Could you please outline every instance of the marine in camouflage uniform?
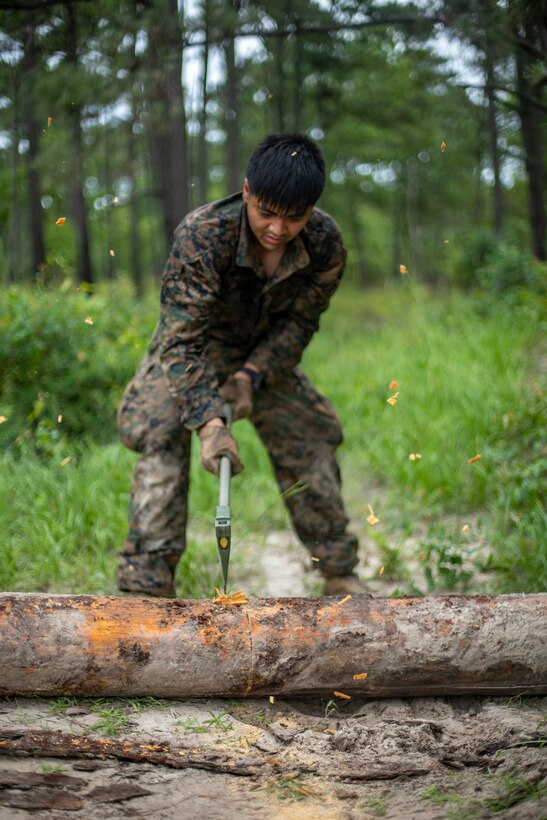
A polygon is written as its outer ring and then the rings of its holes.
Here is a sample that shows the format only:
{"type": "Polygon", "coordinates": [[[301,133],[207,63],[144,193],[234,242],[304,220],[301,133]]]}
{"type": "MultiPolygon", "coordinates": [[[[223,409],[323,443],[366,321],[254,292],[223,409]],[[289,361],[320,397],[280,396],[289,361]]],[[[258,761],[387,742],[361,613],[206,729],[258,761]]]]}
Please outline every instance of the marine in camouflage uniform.
{"type": "Polygon", "coordinates": [[[340,472],[334,452],[343,440],[341,424],[331,403],[314,388],[298,367],[303,351],[318,328],[320,316],[341,281],[346,255],[339,229],[331,217],[317,208],[310,209],[303,228],[285,246],[276,269],[267,271],[250,223],[248,182],[244,191],[191,212],[176,229],[162,281],[160,318],[147,353],[123,396],[117,418],[123,444],[140,454],[133,479],[128,537],[120,557],[118,588],[153,595],[172,595],[174,570],[185,548],[191,431],[203,432],[207,423],[223,417],[223,386],[244,365],[261,374],[262,384],[253,392],[248,414],[269,453],[281,492],[301,481],[306,490],[284,498],[296,532],[315,560],[312,565],[328,576],[348,576],[357,562],[357,538],[346,530],[348,522],[341,494],[340,472]]]}

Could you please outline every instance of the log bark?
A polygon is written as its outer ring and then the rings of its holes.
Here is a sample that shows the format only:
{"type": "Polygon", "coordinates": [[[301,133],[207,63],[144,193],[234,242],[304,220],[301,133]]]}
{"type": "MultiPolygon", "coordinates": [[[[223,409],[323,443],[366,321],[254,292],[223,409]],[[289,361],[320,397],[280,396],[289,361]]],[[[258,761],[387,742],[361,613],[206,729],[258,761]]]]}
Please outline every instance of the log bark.
{"type": "Polygon", "coordinates": [[[345,600],[338,596],[313,599],[252,599],[242,607],[225,606],[206,600],[155,599],[11,593],[0,593],[0,694],[35,696],[150,696],[170,698],[204,697],[327,696],[387,697],[468,694],[547,694],[547,594],[522,595],[376,599],[360,596],[345,600]]]}

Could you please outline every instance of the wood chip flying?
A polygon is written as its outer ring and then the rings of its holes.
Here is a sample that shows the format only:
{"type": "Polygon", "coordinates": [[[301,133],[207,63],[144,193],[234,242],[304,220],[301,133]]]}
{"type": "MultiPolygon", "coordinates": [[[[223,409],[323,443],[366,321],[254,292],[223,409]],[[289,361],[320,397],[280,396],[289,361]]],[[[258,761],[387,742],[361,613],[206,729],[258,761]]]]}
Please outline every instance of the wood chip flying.
{"type": "Polygon", "coordinates": [[[370,512],[370,514],[366,519],[369,524],[373,527],[378,523],[379,523],[380,519],[375,515],[371,506],[372,505],[368,505],[368,508],[370,512]]]}
{"type": "Polygon", "coordinates": [[[335,604],[335,606],[340,606],[352,598],[352,595],[349,594],[335,604]]]}
{"type": "Polygon", "coordinates": [[[241,591],[228,594],[221,593],[219,589],[215,588],[216,595],[213,599],[213,603],[220,604],[226,606],[241,606],[248,602],[248,597],[241,591]]]}
{"type": "Polygon", "coordinates": [[[335,696],[339,698],[347,700],[351,699],[351,696],[338,691],[334,691],[333,694],[335,696]]]}

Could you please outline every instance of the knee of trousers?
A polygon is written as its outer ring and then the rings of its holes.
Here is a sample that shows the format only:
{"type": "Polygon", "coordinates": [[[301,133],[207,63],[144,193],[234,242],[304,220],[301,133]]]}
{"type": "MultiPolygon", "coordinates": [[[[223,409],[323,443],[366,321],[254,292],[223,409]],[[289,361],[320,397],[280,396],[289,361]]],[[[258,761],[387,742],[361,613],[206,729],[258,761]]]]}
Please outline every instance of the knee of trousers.
{"type": "Polygon", "coordinates": [[[117,412],[117,426],[120,439],[127,448],[138,453],[147,453],[165,450],[179,449],[190,435],[180,422],[177,415],[151,417],[148,413],[136,411],[122,402],[117,412]]]}
{"type": "Polygon", "coordinates": [[[117,415],[117,425],[120,437],[124,445],[130,449],[140,453],[156,449],[169,449],[171,443],[179,438],[183,429],[180,419],[180,409],[174,398],[170,395],[164,375],[159,364],[146,356],[134,378],[127,386],[119,404],[117,415]]]}

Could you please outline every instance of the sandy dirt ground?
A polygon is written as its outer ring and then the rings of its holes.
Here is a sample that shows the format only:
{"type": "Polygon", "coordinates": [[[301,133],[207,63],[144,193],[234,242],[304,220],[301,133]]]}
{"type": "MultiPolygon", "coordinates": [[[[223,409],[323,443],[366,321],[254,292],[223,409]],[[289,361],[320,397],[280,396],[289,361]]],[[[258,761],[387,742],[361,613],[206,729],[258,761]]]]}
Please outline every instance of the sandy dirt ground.
{"type": "Polygon", "coordinates": [[[329,818],[484,818],[491,817],[536,820],[547,817],[547,759],[541,741],[547,713],[547,699],[504,699],[460,697],[373,700],[340,704],[298,700],[126,702],[109,700],[101,712],[95,702],[83,700],[74,706],[47,699],[6,699],[0,703],[0,742],[38,730],[41,744],[27,757],[0,756],[0,819],[75,817],[104,819],[129,817],[186,818],[329,818]],[[69,757],[48,756],[42,744],[47,738],[64,739],[69,757]],[[103,710],[126,716],[122,730],[113,739],[103,710]],[[89,752],[88,740],[95,740],[99,751],[89,752]]]}
{"type": "MultiPolygon", "coordinates": [[[[0,700],[0,820],[58,820],[65,817],[98,819],[151,817],[166,820],[185,818],[291,820],[358,820],[379,817],[408,820],[492,818],[535,820],[547,819],[547,698],[468,697],[366,700],[288,699],[156,701],[150,698],[137,700],[39,699],[7,698],[0,700]],[[18,757],[8,750],[26,741],[27,754],[18,757]]],[[[317,578],[303,571],[301,547],[279,532],[267,535],[250,570],[243,544],[233,574],[248,595],[273,596],[317,595],[317,578]]],[[[377,576],[372,566],[359,568],[364,577],[376,577],[371,583],[375,595],[389,595],[395,583],[377,576]]]]}

